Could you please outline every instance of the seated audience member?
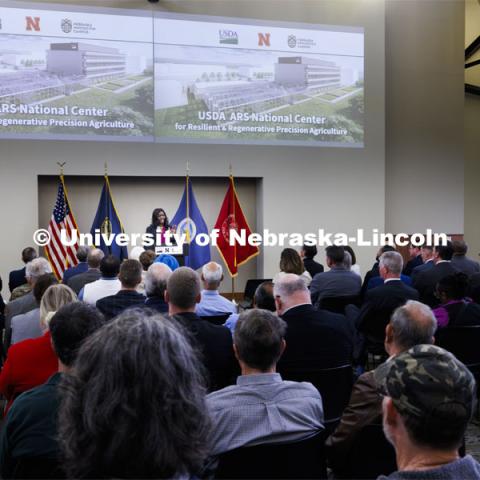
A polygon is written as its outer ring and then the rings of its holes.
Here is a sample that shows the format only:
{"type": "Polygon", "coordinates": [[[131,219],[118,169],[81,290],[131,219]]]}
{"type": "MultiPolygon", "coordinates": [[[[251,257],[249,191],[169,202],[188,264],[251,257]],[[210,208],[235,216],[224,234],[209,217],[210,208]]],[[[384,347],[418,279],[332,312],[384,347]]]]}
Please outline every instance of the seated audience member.
{"type": "Polygon", "coordinates": [[[332,245],[326,248],[326,264],[331,269],[327,272],[317,274],[312,281],[310,288],[312,303],[315,304],[325,297],[352,296],[360,294],[361,278],[356,274],[346,269],[344,265],[345,247],[332,245]]]}
{"type": "Polygon", "coordinates": [[[118,277],[120,266],[120,262],[119,258],[113,255],[108,255],[103,257],[100,263],[100,267],[101,277],[97,280],[87,284],[83,287],[79,294],[79,299],[95,306],[98,300],[107,296],[116,294],[121,289],[121,283],[118,277]]]}
{"type": "Polygon", "coordinates": [[[375,277],[379,277],[379,259],[382,254],[388,251],[396,251],[396,249],[389,245],[383,245],[378,251],[376,255],[375,262],[373,265],[371,270],[367,271],[363,281],[360,294],[363,299],[367,290],[370,280],[375,277]]]}
{"type": "Polygon", "coordinates": [[[355,273],[361,277],[361,273],[360,268],[356,261],[356,256],[352,248],[348,245],[347,244],[344,248],[345,252],[350,254],[351,259],[350,266],[350,270],[355,273]]]}
{"type": "MultiPolygon", "coordinates": [[[[9,284],[8,282],[10,292],[12,293],[14,289],[27,283],[26,272],[26,266],[18,270],[11,271],[9,274],[9,284]]],[[[38,256],[36,251],[33,247],[28,247],[23,249],[21,254],[22,262],[26,265],[38,256]]]]}
{"type": "Polygon", "coordinates": [[[273,282],[274,284],[286,274],[294,274],[300,276],[304,281],[307,287],[311,284],[312,278],[310,274],[304,265],[300,256],[298,252],[291,248],[285,248],[281,253],[279,268],[280,266],[280,272],[274,277],[273,282]]]}
{"type": "Polygon", "coordinates": [[[121,283],[121,289],[114,295],[107,296],[102,298],[97,301],[96,306],[100,311],[105,316],[106,320],[110,320],[128,308],[144,305],[146,299],[144,295],[138,293],[137,288],[142,279],[142,267],[139,261],[130,259],[125,261],[121,264],[118,278],[121,283]]]}
{"type": "Polygon", "coordinates": [[[441,304],[436,308],[433,311],[437,319],[438,327],[441,328],[451,326],[467,326],[480,325],[480,305],[471,302],[467,297],[468,278],[466,274],[460,272],[446,276],[439,281],[436,288],[436,294],[441,304]]]}
{"type": "Polygon", "coordinates": [[[453,249],[450,241],[445,246],[441,245],[435,247],[434,256],[435,265],[431,268],[416,275],[415,278],[414,286],[418,291],[420,295],[420,300],[433,308],[438,305],[439,301],[435,296],[435,289],[438,282],[443,278],[448,275],[454,274],[457,270],[452,266],[451,261],[453,249]]]}
{"type": "MultiPolygon", "coordinates": [[[[41,301],[44,294],[49,287],[58,283],[56,277],[52,274],[45,274],[38,278],[33,290],[34,296],[39,307],[24,314],[18,315],[12,318],[11,325],[11,343],[14,344],[26,339],[39,337],[44,333],[40,325],[41,309],[41,301]]],[[[6,332],[6,336],[10,333],[6,332]]]]}
{"type": "Polygon", "coordinates": [[[174,256],[165,254],[160,254],[154,261],[154,263],[162,263],[168,266],[172,271],[172,272],[176,270],[180,266],[178,261],[177,260],[174,256]]]}
{"type": "Polygon", "coordinates": [[[139,261],[142,266],[142,282],[138,285],[137,290],[140,293],[145,295],[145,279],[147,272],[149,268],[153,263],[156,257],[155,253],[150,250],[144,250],[139,257],[139,261]]]}
{"type": "Polygon", "coordinates": [[[207,395],[207,404],[213,424],[211,442],[211,455],[217,455],[244,446],[300,440],[322,430],[324,418],[322,400],[318,391],[311,383],[284,381],[276,371],[276,364],[285,349],[286,323],[268,310],[254,309],[241,313],[235,329],[233,347],[242,372],[236,384],[207,395]]]}
{"type": "MultiPolygon", "coordinates": [[[[403,283],[400,278],[403,264],[403,258],[398,252],[391,251],[382,254],[379,260],[379,270],[381,278],[384,280],[384,284],[373,289],[367,290],[364,302],[355,321],[356,328],[366,336],[371,337],[373,341],[378,341],[383,342],[385,328],[389,321],[391,315],[395,309],[404,304],[409,300],[418,300],[419,296],[417,291],[403,283]]],[[[351,306],[347,310],[347,316],[351,315],[351,306]]]]}
{"type": "Polygon", "coordinates": [[[423,264],[423,259],[421,253],[421,247],[410,244],[408,249],[410,258],[408,262],[404,266],[402,273],[407,276],[411,276],[414,269],[419,266],[423,264]]]}
{"type": "Polygon", "coordinates": [[[2,478],[14,478],[16,468],[21,460],[27,460],[33,458],[55,460],[59,459],[59,448],[57,438],[57,416],[60,404],[58,385],[64,375],[70,372],[78,350],[84,340],[104,323],[103,316],[93,307],[81,302],[76,302],[60,308],[52,318],[49,325],[53,348],[58,358],[58,373],[54,373],[44,384],[22,394],[16,399],[7,416],[0,439],[0,474],[2,478]]]}
{"type": "Polygon", "coordinates": [[[385,397],[383,401],[383,422],[385,435],[395,448],[398,470],[387,477],[381,475],[378,479],[480,479],[480,464],[469,455],[460,459],[458,450],[462,443],[465,432],[473,413],[476,395],[475,381],[470,371],[450,353],[434,345],[418,345],[386,362],[384,371],[377,371],[377,383],[385,397]]]}
{"type": "MultiPolygon", "coordinates": [[[[265,281],[260,284],[257,288],[254,294],[253,303],[253,308],[268,310],[272,312],[276,312],[276,306],[273,291],[274,284],[270,281],[265,281]]],[[[225,323],[225,326],[230,329],[233,335],[235,327],[237,320],[238,322],[239,314],[232,314],[225,323]]]]}
{"type": "Polygon", "coordinates": [[[52,348],[50,333],[48,327],[49,322],[56,310],[67,304],[75,302],[77,298],[74,292],[66,285],[61,284],[50,286],[43,295],[40,309],[41,327],[45,333],[37,338],[24,340],[11,346],[0,374],[0,393],[4,395],[8,402],[6,408],[6,412],[16,397],[21,393],[45,382],[51,375],[57,371],[57,358],[52,348]]]}
{"type": "Polygon", "coordinates": [[[288,347],[280,360],[278,366],[280,373],[293,369],[297,370],[303,368],[331,368],[351,363],[352,357],[352,340],[345,316],[322,310],[315,310],[311,303],[309,291],[300,277],[292,274],[287,274],[274,285],[274,291],[277,313],[287,324],[286,340],[288,347]]]}
{"type": "Polygon", "coordinates": [[[202,375],[199,370],[200,363],[189,342],[175,323],[157,314],[152,316],[146,309],[130,309],[95,332],[84,342],[78,354],[74,369],[63,381],[64,389],[59,418],[59,436],[68,478],[196,478],[208,453],[209,422],[202,375]]]}
{"type": "MultiPolygon", "coordinates": [[[[353,387],[349,403],[342,416],[340,423],[333,434],[327,440],[327,457],[334,472],[340,474],[346,470],[354,473],[354,465],[348,465],[351,449],[358,435],[364,427],[370,424],[381,423],[382,407],[382,397],[378,392],[375,377],[375,371],[371,370],[361,375],[356,382],[353,387]]],[[[431,344],[434,340],[434,334],[437,327],[435,317],[429,307],[416,301],[408,301],[405,305],[396,309],[385,331],[385,349],[389,356],[393,357],[419,344],[431,344]]],[[[378,369],[383,368],[383,363],[378,369]]]]}
{"type": "Polygon", "coordinates": [[[451,262],[452,266],[459,271],[465,273],[469,277],[474,274],[480,272],[480,267],[479,263],[471,259],[466,256],[468,249],[466,242],[462,240],[457,240],[452,242],[453,254],[451,262]]]}
{"type": "Polygon", "coordinates": [[[232,302],[221,295],[220,294],[218,289],[224,277],[222,266],[215,262],[209,262],[203,266],[202,271],[201,279],[204,287],[201,293],[201,300],[196,307],[196,313],[200,316],[214,316],[228,313],[232,314],[237,312],[237,307],[232,302]]]}
{"type": "Polygon", "coordinates": [[[435,265],[434,258],[434,247],[430,245],[425,245],[421,247],[421,254],[423,263],[413,269],[411,276],[413,282],[415,282],[415,277],[420,273],[431,268],[435,265]]]}
{"type": "MultiPolygon", "coordinates": [[[[5,309],[5,330],[9,332],[11,325],[11,320],[14,316],[26,313],[38,307],[38,304],[33,294],[33,289],[39,277],[52,272],[51,266],[45,258],[36,258],[27,264],[26,269],[26,275],[27,281],[32,290],[28,293],[21,297],[8,303],[5,309]]],[[[9,342],[10,334],[7,339],[9,342]]]]}
{"type": "Polygon", "coordinates": [[[165,293],[168,280],[172,272],[168,266],[162,263],[154,263],[148,269],[145,279],[145,287],[147,298],[144,305],[161,313],[168,313],[168,304],[165,300],[165,293]]]}
{"type": "Polygon", "coordinates": [[[69,280],[75,276],[83,273],[87,272],[89,267],[87,262],[88,254],[90,249],[85,246],[79,246],[77,250],[76,255],[79,263],[75,266],[68,268],[64,273],[62,282],[67,285],[69,280]]]}
{"type": "Polygon", "coordinates": [[[100,265],[102,260],[105,256],[103,251],[99,249],[95,248],[88,251],[87,261],[88,269],[83,273],[81,273],[69,278],[67,282],[63,281],[78,295],[84,286],[97,280],[101,277],[100,269],[100,265]]]}
{"type": "Polygon", "coordinates": [[[209,391],[217,390],[233,383],[237,371],[237,367],[233,353],[232,344],[232,338],[230,332],[226,327],[213,324],[199,317],[195,312],[196,305],[201,299],[201,289],[200,278],[195,271],[187,267],[180,267],[171,274],[167,282],[167,289],[165,298],[169,305],[169,315],[179,322],[185,329],[189,333],[193,346],[201,352],[204,365],[208,373],[208,385],[209,391]]]}
{"type": "MultiPolygon", "coordinates": [[[[384,280],[379,274],[378,276],[371,278],[368,283],[367,287],[367,291],[378,287],[384,284],[384,280]]],[[[413,282],[411,278],[411,277],[401,274],[399,278],[402,282],[403,283],[408,286],[411,287],[413,286],[413,282]]]]}
{"type": "Polygon", "coordinates": [[[300,252],[300,255],[303,261],[304,266],[306,271],[310,274],[311,278],[312,278],[318,273],[324,272],[324,268],[323,265],[315,261],[314,262],[314,258],[318,252],[316,245],[306,245],[304,244],[300,252]]]}

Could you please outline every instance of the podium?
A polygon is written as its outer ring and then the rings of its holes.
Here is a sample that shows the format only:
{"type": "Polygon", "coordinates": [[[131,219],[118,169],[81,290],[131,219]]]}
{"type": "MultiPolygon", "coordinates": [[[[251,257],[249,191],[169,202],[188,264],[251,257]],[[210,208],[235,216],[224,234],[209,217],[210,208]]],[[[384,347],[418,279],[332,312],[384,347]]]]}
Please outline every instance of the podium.
{"type": "Polygon", "coordinates": [[[185,243],[182,245],[172,245],[168,246],[166,245],[162,245],[156,246],[154,251],[157,256],[163,254],[170,255],[176,258],[180,266],[185,266],[185,256],[188,256],[189,252],[189,244],[185,243]]]}

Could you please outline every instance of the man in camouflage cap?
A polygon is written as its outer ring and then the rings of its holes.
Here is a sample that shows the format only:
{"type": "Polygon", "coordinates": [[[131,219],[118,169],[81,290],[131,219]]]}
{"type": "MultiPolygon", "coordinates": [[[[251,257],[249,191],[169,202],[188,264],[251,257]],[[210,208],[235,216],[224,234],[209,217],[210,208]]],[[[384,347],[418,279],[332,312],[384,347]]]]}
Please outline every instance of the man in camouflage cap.
{"type": "Polygon", "coordinates": [[[387,362],[375,372],[376,381],[380,391],[385,395],[383,403],[383,421],[385,434],[396,450],[398,471],[387,477],[381,476],[380,479],[480,479],[480,465],[470,456],[459,458],[458,451],[473,411],[476,387],[474,378],[467,368],[450,353],[434,345],[418,345],[387,362]]]}

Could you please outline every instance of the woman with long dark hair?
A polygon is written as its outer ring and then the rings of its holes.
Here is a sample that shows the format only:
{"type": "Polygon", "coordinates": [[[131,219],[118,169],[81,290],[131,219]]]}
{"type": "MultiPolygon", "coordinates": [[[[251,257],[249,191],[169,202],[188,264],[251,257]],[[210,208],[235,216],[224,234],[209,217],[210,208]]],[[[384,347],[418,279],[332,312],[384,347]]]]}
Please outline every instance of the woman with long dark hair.
{"type": "Polygon", "coordinates": [[[81,347],[72,372],[62,383],[62,402],[59,419],[59,435],[65,459],[64,465],[69,478],[187,478],[199,473],[207,454],[210,423],[206,409],[204,377],[199,366],[201,362],[180,326],[175,322],[145,309],[133,309],[125,312],[93,334],[81,347]]]}
{"type": "Polygon", "coordinates": [[[154,245],[146,247],[145,249],[154,250],[156,246],[160,245],[165,243],[165,238],[167,235],[175,233],[176,227],[170,225],[168,217],[164,209],[162,208],[155,208],[152,213],[151,224],[146,228],[146,233],[151,234],[155,241],[154,245]]]}

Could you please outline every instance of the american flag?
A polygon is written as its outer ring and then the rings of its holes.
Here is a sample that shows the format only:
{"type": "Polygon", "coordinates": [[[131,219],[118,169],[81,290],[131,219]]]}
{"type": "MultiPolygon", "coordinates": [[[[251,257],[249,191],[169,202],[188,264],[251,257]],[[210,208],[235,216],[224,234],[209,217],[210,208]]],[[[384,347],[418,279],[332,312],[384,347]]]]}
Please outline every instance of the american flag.
{"type": "Polygon", "coordinates": [[[63,178],[61,175],[60,179],[56,201],[52,216],[48,226],[48,231],[50,234],[50,243],[45,247],[45,251],[57,279],[61,279],[66,269],[79,263],[76,254],[78,247],[78,236],[74,245],[70,246],[66,246],[61,243],[61,231],[65,229],[67,238],[69,241],[73,230],[79,230],[69,204],[63,178]]]}

